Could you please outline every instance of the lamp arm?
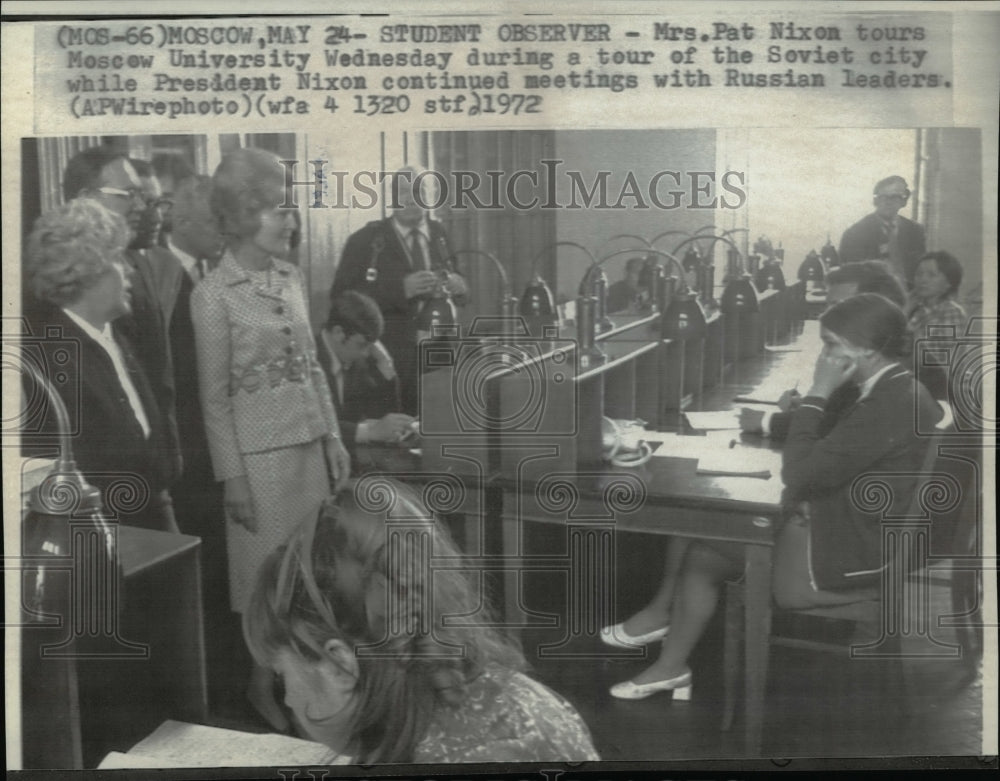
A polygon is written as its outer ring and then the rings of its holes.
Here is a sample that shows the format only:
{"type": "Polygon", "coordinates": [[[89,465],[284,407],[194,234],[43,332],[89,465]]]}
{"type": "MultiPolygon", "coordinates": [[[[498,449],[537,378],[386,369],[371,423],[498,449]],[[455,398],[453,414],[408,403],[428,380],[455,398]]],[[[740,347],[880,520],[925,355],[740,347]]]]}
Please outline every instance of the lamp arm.
{"type": "Polygon", "coordinates": [[[599,249],[599,252],[616,240],[625,238],[638,240],[642,244],[643,248],[650,249],[653,245],[643,237],[637,234],[621,233],[622,234],[617,234],[611,237],[603,243],[599,249]]]}
{"type": "MultiPolygon", "coordinates": [[[[686,285],[683,266],[679,259],[676,256],[669,252],[651,247],[645,250],[646,254],[654,254],[666,258],[673,269],[677,270],[679,280],[686,285]]],[[[626,254],[636,253],[635,249],[625,249],[614,252],[600,259],[596,265],[599,265],[610,259],[626,254]]]]}
{"type": "Polygon", "coordinates": [[[462,255],[474,255],[487,258],[492,261],[501,279],[502,288],[502,292],[505,297],[511,295],[511,288],[508,274],[506,269],[499,259],[493,254],[488,252],[476,249],[463,249],[452,253],[452,257],[456,257],[462,255]]]}
{"type": "Polygon", "coordinates": [[[712,244],[721,241],[734,249],[738,254],[742,260],[743,255],[738,246],[730,239],[724,235],[700,236],[694,235],[678,244],[673,250],[675,253],[688,244],[697,241],[708,241],[712,244]]]}
{"type": "Polygon", "coordinates": [[[682,235],[689,238],[692,234],[686,231],[678,230],[667,230],[654,237],[650,243],[653,248],[659,240],[671,235],[682,235]]]}
{"type": "MultiPolygon", "coordinates": [[[[594,255],[585,247],[578,243],[570,241],[558,241],[547,246],[533,258],[531,266],[533,280],[537,275],[537,266],[538,260],[552,250],[562,246],[567,246],[576,248],[585,253],[591,262],[590,268],[592,269],[595,263],[594,255]]],[[[588,276],[590,272],[590,269],[588,269],[588,276]]]]}

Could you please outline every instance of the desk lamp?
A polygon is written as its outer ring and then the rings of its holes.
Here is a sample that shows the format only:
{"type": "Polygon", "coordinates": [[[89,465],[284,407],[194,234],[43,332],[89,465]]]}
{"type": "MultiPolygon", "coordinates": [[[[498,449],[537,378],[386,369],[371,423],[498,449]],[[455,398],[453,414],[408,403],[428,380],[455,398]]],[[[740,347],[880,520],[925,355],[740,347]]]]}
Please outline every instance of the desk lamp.
{"type": "Polygon", "coordinates": [[[537,338],[544,338],[548,332],[557,331],[560,326],[560,319],[553,294],[546,281],[537,270],[538,260],[556,245],[550,245],[544,249],[533,258],[531,266],[531,278],[521,297],[519,304],[519,314],[525,318],[531,335],[537,338]]]}
{"type": "Polygon", "coordinates": [[[772,242],[766,236],[760,236],[753,246],[753,256],[763,258],[763,262],[754,272],[754,280],[757,290],[762,292],[769,289],[784,290],[786,286],[784,275],[778,256],[778,251],[774,249],[772,242]]]}
{"type": "Polygon", "coordinates": [[[104,513],[100,491],[89,484],[78,470],[72,453],[70,435],[72,430],[65,404],[50,382],[27,355],[22,355],[21,366],[44,393],[54,413],[59,439],[59,452],[51,471],[31,492],[23,528],[22,550],[32,565],[38,564],[33,577],[24,578],[22,601],[28,623],[45,623],[55,615],[65,615],[69,608],[68,578],[53,576],[54,570],[67,568],[73,554],[70,522],[88,522],[102,538],[101,546],[112,567],[117,565],[115,539],[104,513]]]}
{"type": "Polygon", "coordinates": [[[811,250],[806,257],[800,267],[798,273],[798,279],[804,282],[806,291],[811,292],[817,290],[821,290],[825,288],[825,275],[826,271],[822,260],[820,256],[815,250],[811,250]]]}
{"type": "Polygon", "coordinates": [[[514,331],[514,322],[516,318],[517,300],[512,294],[509,276],[505,267],[494,254],[476,249],[468,249],[456,251],[455,256],[464,255],[473,255],[480,258],[484,257],[491,261],[496,269],[501,281],[501,286],[499,306],[501,321],[501,335],[505,338],[511,336],[514,331]]]}
{"type": "Polygon", "coordinates": [[[840,265],[839,255],[831,240],[829,233],[827,241],[821,250],[821,258],[827,271],[840,265]]]}

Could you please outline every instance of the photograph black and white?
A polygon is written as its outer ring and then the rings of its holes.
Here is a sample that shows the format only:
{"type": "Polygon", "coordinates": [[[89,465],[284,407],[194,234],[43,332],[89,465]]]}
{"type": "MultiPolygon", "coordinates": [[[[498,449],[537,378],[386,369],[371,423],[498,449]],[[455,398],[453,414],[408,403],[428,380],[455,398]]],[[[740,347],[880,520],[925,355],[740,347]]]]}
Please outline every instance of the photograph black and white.
{"type": "Polygon", "coordinates": [[[345,10],[219,11],[183,4],[139,18],[112,2],[86,20],[56,5],[45,19],[4,7],[3,281],[6,753],[16,778],[121,770],[128,777],[233,777],[240,767],[274,778],[527,771],[579,775],[678,770],[906,768],[996,768],[995,468],[997,131],[995,53],[979,49],[1000,27],[1000,8],[863,3],[835,11],[812,3],[722,4],[699,12],[676,3],[633,2],[624,16],[603,4],[536,15],[524,3],[474,16],[456,4],[345,10]]]}

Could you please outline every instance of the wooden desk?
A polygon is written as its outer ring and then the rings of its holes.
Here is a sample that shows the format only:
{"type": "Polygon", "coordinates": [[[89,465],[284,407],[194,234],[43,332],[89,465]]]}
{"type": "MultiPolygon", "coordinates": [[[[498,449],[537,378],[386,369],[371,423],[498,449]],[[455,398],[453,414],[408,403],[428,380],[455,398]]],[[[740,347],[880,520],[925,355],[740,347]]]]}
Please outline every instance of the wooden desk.
{"type": "MultiPolygon", "coordinates": [[[[124,526],[117,526],[119,559],[123,579],[116,616],[100,615],[101,627],[115,629],[118,637],[102,644],[103,658],[79,658],[44,651],[45,646],[58,646],[68,639],[74,621],[46,627],[30,626],[22,627],[22,726],[23,764],[26,769],[93,767],[110,750],[126,750],[167,717],[202,722],[208,715],[199,558],[199,538],[124,526]]],[[[53,573],[68,578],[70,571],[53,573]]]]}
{"type": "MultiPolygon", "coordinates": [[[[502,478],[504,531],[502,555],[512,569],[540,566],[522,546],[522,526],[526,521],[567,526],[571,601],[574,594],[602,594],[597,615],[585,616],[586,629],[580,635],[611,623],[611,582],[595,582],[601,575],[591,570],[615,560],[615,533],[631,532],[743,543],[746,555],[745,648],[745,686],[746,704],[745,745],[748,756],[760,755],[771,616],[771,569],[774,532],[782,512],[780,475],[774,473],[770,480],[742,477],[717,477],[696,474],[696,461],[682,458],[656,457],[639,469],[551,475],[539,480],[519,482],[502,478]]],[[[519,593],[505,593],[505,610],[521,612],[519,593]]]]}

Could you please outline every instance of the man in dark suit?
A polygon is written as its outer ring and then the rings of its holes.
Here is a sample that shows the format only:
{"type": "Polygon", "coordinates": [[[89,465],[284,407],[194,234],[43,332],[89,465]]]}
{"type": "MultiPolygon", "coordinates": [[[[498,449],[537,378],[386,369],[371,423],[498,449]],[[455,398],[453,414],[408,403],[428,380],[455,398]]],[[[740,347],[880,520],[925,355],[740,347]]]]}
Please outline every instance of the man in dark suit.
{"type": "Polygon", "coordinates": [[[317,338],[318,359],[328,379],[343,439],[350,452],[356,445],[370,442],[401,443],[414,433],[412,416],[400,412],[399,384],[392,360],[384,346],[378,341],[383,329],[383,318],[374,300],[354,291],[348,291],[333,299],[328,317],[317,338]]]}
{"type": "Polygon", "coordinates": [[[413,167],[401,169],[392,180],[392,217],[371,222],[348,238],[334,279],[331,298],[354,289],[369,296],[377,303],[385,322],[383,341],[394,362],[399,378],[403,412],[416,415],[418,404],[418,316],[430,297],[442,287],[459,302],[468,294],[467,284],[453,267],[452,254],[444,226],[428,216],[426,205],[435,199],[422,194],[421,187],[429,181],[429,177],[420,178],[421,171],[413,167]]]}
{"type": "Polygon", "coordinates": [[[100,146],[85,149],[69,161],[63,175],[63,194],[67,202],[76,198],[93,199],[112,212],[124,218],[130,231],[129,249],[125,256],[131,268],[131,310],[116,323],[116,328],[134,348],[165,419],[164,443],[169,461],[168,484],[180,474],[181,460],[175,415],[175,391],[172,364],[166,330],[166,319],[159,291],[164,283],[150,259],[135,243],[149,203],[139,178],[129,159],[112,147],[100,146]]]}
{"type": "Polygon", "coordinates": [[[129,233],[121,219],[90,199],[77,199],[40,217],[28,241],[27,279],[41,305],[29,325],[32,334],[43,338],[36,346],[46,353],[44,365],[57,367],[60,378],[56,385],[66,404],[74,434],[73,442],[75,460],[89,482],[102,491],[103,505],[123,523],[177,532],[167,489],[171,466],[165,441],[167,422],[131,346],[113,323],[131,310],[130,270],[121,256],[129,233]],[[68,341],[75,349],[64,349],[68,341]]]}
{"type": "Polygon", "coordinates": [[[850,263],[868,260],[886,260],[895,272],[911,288],[917,264],[926,251],[926,241],[923,226],[898,214],[908,201],[911,193],[904,178],[900,176],[890,176],[878,182],[874,189],[874,199],[875,211],[846,230],[841,240],[839,254],[842,263],[850,263]]]}
{"type": "Polygon", "coordinates": [[[180,283],[168,325],[175,380],[177,421],[183,460],[183,472],[172,488],[176,519],[182,532],[200,537],[202,541],[201,563],[204,611],[207,621],[217,629],[206,637],[210,703],[214,706],[225,701],[231,682],[225,672],[233,667],[234,653],[238,653],[241,638],[237,625],[223,631],[231,622],[223,483],[215,481],[208,447],[198,383],[196,346],[190,303],[193,290],[222,257],[225,244],[210,208],[212,177],[191,175],[176,186],[172,198],[170,230],[164,233],[164,247],[153,247],[149,253],[160,255],[158,262],[175,264],[180,271],[180,283]]]}

